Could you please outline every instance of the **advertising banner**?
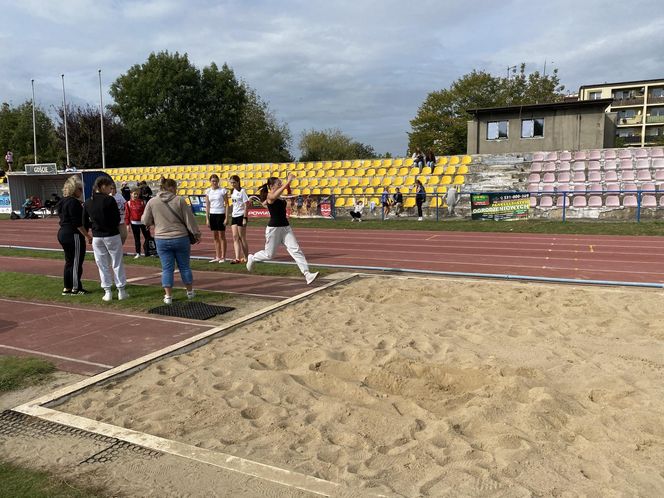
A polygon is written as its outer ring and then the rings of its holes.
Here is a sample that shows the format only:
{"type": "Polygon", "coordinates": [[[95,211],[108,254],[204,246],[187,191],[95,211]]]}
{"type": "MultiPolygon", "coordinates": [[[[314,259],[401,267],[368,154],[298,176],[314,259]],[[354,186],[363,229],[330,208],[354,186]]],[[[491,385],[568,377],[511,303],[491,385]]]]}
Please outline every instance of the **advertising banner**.
{"type": "Polygon", "coordinates": [[[4,213],[7,214],[11,213],[11,202],[9,188],[7,184],[2,184],[0,187],[0,213],[4,213]]]}
{"type": "Polygon", "coordinates": [[[473,220],[513,221],[528,218],[530,206],[530,193],[473,193],[471,196],[471,216],[473,220]]]}
{"type": "Polygon", "coordinates": [[[205,213],[205,195],[190,195],[186,197],[188,197],[189,203],[195,215],[201,214],[204,215],[205,213]]]}

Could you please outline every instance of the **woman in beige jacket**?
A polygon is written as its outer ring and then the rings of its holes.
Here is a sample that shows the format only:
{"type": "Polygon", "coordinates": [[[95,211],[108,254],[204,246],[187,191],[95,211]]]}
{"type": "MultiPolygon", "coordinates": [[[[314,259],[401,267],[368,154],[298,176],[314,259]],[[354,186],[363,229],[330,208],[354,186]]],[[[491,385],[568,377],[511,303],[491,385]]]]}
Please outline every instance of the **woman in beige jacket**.
{"type": "Polygon", "coordinates": [[[193,288],[193,276],[190,266],[190,259],[191,243],[189,237],[189,232],[193,233],[196,239],[196,243],[200,241],[201,233],[193,213],[183,197],[177,195],[177,182],[172,179],[164,179],[161,184],[161,191],[157,196],[149,200],[141,219],[142,223],[147,227],[154,226],[154,236],[157,250],[162,266],[162,285],[165,291],[164,304],[172,304],[172,289],[174,281],[174,269],[176,261],[182,281],[186,288],[188,299],[193,299],[195,295],[193,288]]]}

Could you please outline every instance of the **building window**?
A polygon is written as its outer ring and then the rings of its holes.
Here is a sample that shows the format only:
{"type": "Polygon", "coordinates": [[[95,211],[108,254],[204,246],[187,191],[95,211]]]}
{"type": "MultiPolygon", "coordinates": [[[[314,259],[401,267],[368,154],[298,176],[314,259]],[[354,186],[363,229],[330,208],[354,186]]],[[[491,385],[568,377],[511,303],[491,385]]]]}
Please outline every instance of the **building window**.
{"type": "Polygon", "coordinates": [[[652,88],[651,91],[651,97],[664,97],[664,87],[660,87],[656,88],[652,88]]]}
{"type": "Polygon", "coordinates": [[[489,140],[508,139],[508,121],[491,121],[487,123],[487,139],[489,140]]]}
{"type": "Polygon", "coordinates": [[[521,123],[521,138],[529,138],[544,137],[544,118],[535,118],[533,119],[523,119],[521,123]]]}
{"type": "Polygon", "coordinates": [[[653,116],[664,116],[664,107],[655,107],[650,109],[650,115],[653,116]]]}
{"type": "Polygon", "coordinates": [[[592,91],[590,92],[589,93],[589,100],[597,100],[602,98],[602,92],[600,91],[592,91]]]}

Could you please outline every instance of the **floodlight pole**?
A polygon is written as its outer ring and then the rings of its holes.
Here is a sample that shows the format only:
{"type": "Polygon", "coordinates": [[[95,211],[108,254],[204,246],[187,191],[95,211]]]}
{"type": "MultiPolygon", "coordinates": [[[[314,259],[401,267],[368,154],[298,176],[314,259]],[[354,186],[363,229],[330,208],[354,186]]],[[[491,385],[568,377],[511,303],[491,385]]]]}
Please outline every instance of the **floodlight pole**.
{"type": "Polygon", "coordinates": [[[34,79],[31,80],[32,90],[32,106],[33,128],[33,135],[34,157],[34,163],[37,164],[37,154],[36,131],[35,108],[34,82],[34,79]]]}
{"type": "Polygon", "coordinates": [[[66,166],[69,167],[70,165],[69,147],[68,140],[67,119],[66,98],[64,79],[64,73],[60,76],[62,77],[63,99],[63,105],[64,127],[65,136],[66,154],[66,166]]]}
{"type": "Polygon", "coordinates": [[[105,161],[105,154],[104,135],[103,112],[102,88],[101,81],[101,69],[98,70],[99,79],[100,101],[100,112],[101,134],[102,160],[102,168],[104,169],[106,168],[105,161]]]}

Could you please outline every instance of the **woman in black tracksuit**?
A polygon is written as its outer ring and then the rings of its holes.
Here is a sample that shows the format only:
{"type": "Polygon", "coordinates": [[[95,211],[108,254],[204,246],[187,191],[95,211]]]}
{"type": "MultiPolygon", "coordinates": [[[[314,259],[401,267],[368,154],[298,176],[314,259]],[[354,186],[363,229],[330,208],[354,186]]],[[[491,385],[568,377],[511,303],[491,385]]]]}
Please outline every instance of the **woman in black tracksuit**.
{"type": "Polygon", "coordinates": [[[83,186],[78,176],[72,176],[66,180],[63,189],[63,197],[59,202],[57,208],[60,221],[60,228],[58,232],[58,240],[63,248],[65,255],[64,278],[64,287],[61,295],[78,295],[87,294],[81,283],[82,269],[86,251],[86,241],[91,244],[92,238],[83,225],[83,207],[81,201],[83,193],[83,186]]]}

